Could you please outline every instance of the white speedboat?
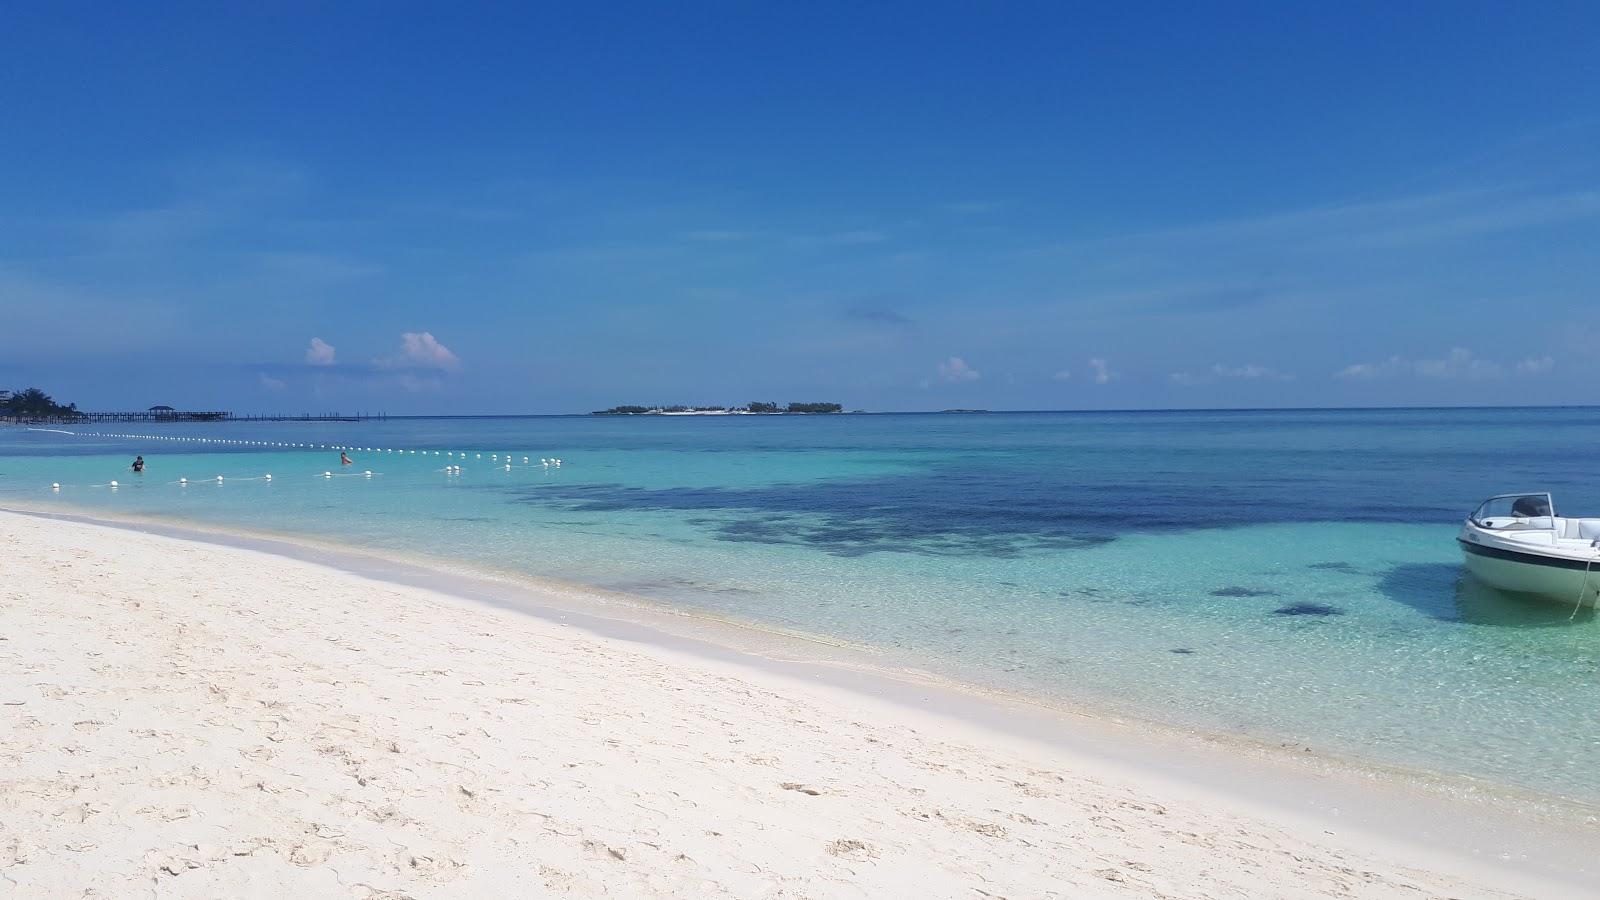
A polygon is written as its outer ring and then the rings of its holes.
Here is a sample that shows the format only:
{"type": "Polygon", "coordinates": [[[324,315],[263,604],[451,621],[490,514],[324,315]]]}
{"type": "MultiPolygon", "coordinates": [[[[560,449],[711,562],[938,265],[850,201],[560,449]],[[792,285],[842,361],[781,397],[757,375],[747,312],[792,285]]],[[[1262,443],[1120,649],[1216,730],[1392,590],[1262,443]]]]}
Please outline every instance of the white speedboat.
{"type": "Polygon", "coordinates": [[[1600,518],[1569,518],[1557,516],[1549,493],[1499,495],[1484,501],[1464,523],[1458,536],[1467,571],[1483,582],[1504,591],[1533,595],[1574,606],[1600,607],[1600,518]]]}

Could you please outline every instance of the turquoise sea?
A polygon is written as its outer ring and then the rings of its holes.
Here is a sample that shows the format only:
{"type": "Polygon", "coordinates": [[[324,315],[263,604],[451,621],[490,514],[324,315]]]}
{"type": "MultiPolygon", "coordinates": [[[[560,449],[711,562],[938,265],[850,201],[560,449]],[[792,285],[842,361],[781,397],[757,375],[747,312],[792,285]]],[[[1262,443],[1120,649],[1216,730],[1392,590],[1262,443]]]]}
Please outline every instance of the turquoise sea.
{"type": "Polygon", "coordinates": [[[1600,473],[1589,452],[1600,443],[1600,409],[1415,409],[1399,410],[850,415],[808,417],[395,419],[371,422],[61,426],[68,434],[0,427],[0,503],[140,515],[301,535],[600,586],[672,605],[872,645],[891,658],[973,683],[1195,729],[1237,735],[1600,805],[1600,625],[1592,613],[1500,595],[1463,578],[1453,536],[1460,519],[1487,494],[1549,489],[1564,513],[1600,515],[1600,473]],[[353,468],[324,446],[352,446],[353,468]],[[136,452],[149,462],[142,476],[127,470],[136,452]]]}

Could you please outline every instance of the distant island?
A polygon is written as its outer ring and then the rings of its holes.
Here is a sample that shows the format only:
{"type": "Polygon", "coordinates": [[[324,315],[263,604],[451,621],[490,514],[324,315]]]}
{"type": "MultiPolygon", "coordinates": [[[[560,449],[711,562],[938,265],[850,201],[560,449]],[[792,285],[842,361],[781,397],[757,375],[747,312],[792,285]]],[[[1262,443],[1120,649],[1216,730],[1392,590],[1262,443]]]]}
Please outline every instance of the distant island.
{"type": "Polygon", "coordinates": [[[964,414],[989,413],[991,410],[983,409],[976,409],[957,408],[942,410],[939,412],[949,414],[964,414]]]}
{"type": "Polygon", "coordinates": [[[624,405],[596,411],[590,414],[601,416],[636,415],[702,416],[725,415],[835,414],[843,412],[842,404],[827,402],[790,403],[785,406],[768,402],[752,402],[744,406],[650,406],[624,405]]]}
{"type": "Polygon", "coordinates": [[[37,388],[28,388],[15,392],[0,390],[0,418],[22,421],[72,421],[82,417],[74,402],[64,405],[55,402],[51,396],[37,388]]]}

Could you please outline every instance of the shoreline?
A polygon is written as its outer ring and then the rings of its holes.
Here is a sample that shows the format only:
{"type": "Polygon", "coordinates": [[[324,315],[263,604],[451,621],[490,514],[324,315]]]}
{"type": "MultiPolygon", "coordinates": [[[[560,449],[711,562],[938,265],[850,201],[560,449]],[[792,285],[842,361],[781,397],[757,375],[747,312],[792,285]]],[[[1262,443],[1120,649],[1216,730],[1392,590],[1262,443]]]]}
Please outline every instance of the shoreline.
{"type": "Polygon", "coordinates": [[[1184,795],[1195,794],[1324,836],[1332,843],[1366,852],[1405,849],[1405,859],[1434,859],[1447,869],[1482,866],[1485,883],[1514,882],[1525,876],[1541,883],[1540,895],[1552,896],[1547,880],[1575,888],[1594,870],[1585,841],[1595,834],[1594,816],[1579,807],[1512,808],[1513,792],[1497,789],[1452,796],[1417,779],[1325,757],[1306,758],[1242,738],[1213,737],[1082,710],[1067,710],[975,688],[920,672],[869,665],[845,646],[748,624],[673,612],[649,601],[581,587],[564,591],[559,586],[446,570],[369,551],[320,548],[309,543],[152,520],[121,520],[41,509],[0,509],[5,514],[157,535],[163,538],[263,554],[384,583],[422,589],[611,640],[649,647],[820,689],[845,692],[1006,742],[1019,741],[1092,762],[1140,785],[1184,795]]]}
{"type": "MultiPolygon", "coordinates": [[[[926,668],[914,654],[768,622],[723,615],[610,588],[389,548],[329,546],[305,534],[243,528],[155,515],[111,515],[102,510],[62,503],[50,507],[0,498],[0,514],[13,513],[129,530],[260,552],[324,566],[361,577],[435,590],[551,621],[566,622],[574,616],[603,634],[760,666],[815,665],[823,671],[802,673],[807,677],[837,679],[843,687],[872,696],[899,696],[906,690],[935,692],[959,718],[1029,739],[1048,738],[1057,719],[1090,724],[1120,733],[1130,731],[1161,744],[1260,760],[1307,777],[1339,776],[1358,783],[1381,781],[1418,796],[1463,802],[1520,816],[1557,823],[1600,827],[1600,804],[1495,782],[1467,774],[1414,768],[1221,728],[1175,723],[1086,698],[1039,697],[926,668]],[[995,712],[998,708],[1031,711],[1026,727],[995,712]]],[[[1262,791],[1262,797],[1276,804],[1275,793],[1262,791]]]]}

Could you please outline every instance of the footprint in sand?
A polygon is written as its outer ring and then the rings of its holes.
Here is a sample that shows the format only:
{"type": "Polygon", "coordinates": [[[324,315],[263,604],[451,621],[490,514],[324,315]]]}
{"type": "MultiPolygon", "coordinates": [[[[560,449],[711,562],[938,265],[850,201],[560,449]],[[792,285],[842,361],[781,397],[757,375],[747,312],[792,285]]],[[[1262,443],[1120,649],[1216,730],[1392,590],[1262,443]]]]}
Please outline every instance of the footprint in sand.
{"type": "Polygon", "coordinates": [[[877,851],[867,843],[853,839],[838,839],[828,844],[824,849],[830,855],[854,861],[867,861],[878,856],[877,851]]]}

